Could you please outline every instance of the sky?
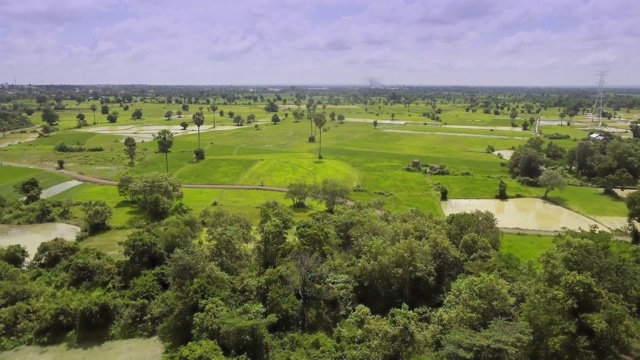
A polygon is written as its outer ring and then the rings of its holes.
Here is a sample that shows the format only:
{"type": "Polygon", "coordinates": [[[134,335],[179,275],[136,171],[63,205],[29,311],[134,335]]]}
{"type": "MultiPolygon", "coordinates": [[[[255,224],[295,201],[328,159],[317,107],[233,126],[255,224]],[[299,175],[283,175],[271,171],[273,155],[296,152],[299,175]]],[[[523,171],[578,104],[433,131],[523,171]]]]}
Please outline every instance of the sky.
{"type": "Polygon", "coordinates": [[[372,80],[386,85],[589,86],[597,83],[597,70],[608,69],[607,85],[640,86],[640,0],[258,0],[0,0],[0,83],[13,83],[38,84],[274,85],[368,85],[372,80]]]}

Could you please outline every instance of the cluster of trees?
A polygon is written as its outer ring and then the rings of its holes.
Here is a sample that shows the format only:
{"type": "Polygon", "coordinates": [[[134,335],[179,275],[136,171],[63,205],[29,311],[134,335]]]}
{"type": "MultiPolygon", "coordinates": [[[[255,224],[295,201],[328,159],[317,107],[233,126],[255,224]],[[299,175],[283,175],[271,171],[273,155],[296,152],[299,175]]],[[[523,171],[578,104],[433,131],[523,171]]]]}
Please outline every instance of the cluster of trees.
{"type": "Polygon", "coordinates": [[[134,175],[127,173],[120,177],[117,187],[119,195],[123,197],[129,202],[137,204],[142,212],[146,214],[150,220],[161,220],[166,218],[170,213],[174,206],[182,207],[182,203],[174,204],[174,202],[182,198],[181,184],[174,178],[168,174],[164,173],[148,173],[140,175],[134,175]]]}
{"type": "Polygon", "coordinates": [[[244,356],[251,359],[285,358],[344,359],[406,359],[422,356],[451,359],[481,358],[485,359],[566,358],[594,359],[617,358],[628,353],[637,336],[637,305],[640,301],[640,257],[612,250],[611,236],[601,232],[568,232],[557,237],[552,249],[541,256],[539,267],[498,252],[501,237],[492,214],[478,211],[453,215],[441,220],[418,210],[380,215],[364,206],[336,207],[333,213],[319,211],[296,223],[291,209],[274,201],[260,206],[260,220],[255,230],[246,216],[211,207],[196,215],[186,206],[174,206],[165,219],[134,230],[123,243],[125,259],[119,262],[98,251],[59,239],[41,244],[28,265],[23,247],[0,248],[0,349],[5,350],[25,343],[38,344],[160,335],[168,358],[183,359],[219,358],[244,356]]]}
{"type": "Polygon", "coordinates": [[[567,152],[567,164],[569,168],[573,173],[587,181],[606,188],[620,187],[624,189],[628,187],[635,187],[640,175],[640,144],[634,139],[623,139],[619,137],[613,137],[609,140],[596,140],[586,139],[579,142],[567,152]]]}
{"type": "Polygon", "coordinates": [[[72,215],[71,211],[72,201],[61,201],[57,200],[41,199],[42,188],[37,179],[31,178],[14,185],[14,189],[18,194],[22,196],[22,200],[9,200],[0,194],[0,223],[7,224],[29,224],[44,223],[70,219],[72,215]]]}
{"type": "Polygon", "coordinates": [[[516,177],[529,178],[534,179],[540,176],[544,170],[546,166],[562,164],[560,161],[564,159],[567,153],[565,149],[552,141],[549,141],[544,147],[544,140],[539,137],[532,137],[524,144],[515,149],[508,163],[509,170],[512,176],[516,177]]]}
{"type": "Polygon", "coordinates": [[[34,125],[31,120],[27,117],[18,112],[11,110],[0,110],[0,132],[4,132],[19,129],[30,127],[34,125]]]}

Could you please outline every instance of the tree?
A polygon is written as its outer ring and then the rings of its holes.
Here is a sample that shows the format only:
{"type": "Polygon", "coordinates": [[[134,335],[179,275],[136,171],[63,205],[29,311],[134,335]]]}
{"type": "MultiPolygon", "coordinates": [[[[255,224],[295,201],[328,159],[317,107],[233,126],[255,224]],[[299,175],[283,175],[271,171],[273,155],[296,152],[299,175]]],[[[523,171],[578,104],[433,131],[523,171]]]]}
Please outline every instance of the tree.
{"type": "Polygon", "coordinates": [[[124,197],[133,203],[137,203],[144,212],[151,218],[160,219],[166,217],[172,205],[173,201],[182,198],[181,184],[168,174],[164,173],[149,173],[141,175],[133,175],[126,173],[121,176],[117,186],[119,195],[124,197]]]}
{"type": "Polygon", "coordinates": [[[179,111],[176,111],[176,114],[178,118],[182,118],[183,112],[181,110],[177,110],[179,111]]]}
{"type": "Polygon", "coordinates": [[[350,192],[350,188],[336,180],[332,179],[324,179],[320,185],[317,189],[313,197],[320,201],[324,202],[328,212],[333,213],[336,205],[347,198],[350,192]]]}
{"type": "Polygon", "coordinates": [[[274,125],[277,125],[281,120],[279,116],[277,115],[279,114],[273,114],[272,119],[271,117],[271,121],[272,121],[274,125]]]}
{"type": "Polygon", "coordinates": [[[132,165],[134,165],[134,160],[136,156],[137,152],[137,146],[135,138],[131,137],[127,137],[124,142],[125,148],[124,150],[127,156],[129,157],[131,166],[132,165]]]}
{"type": "Polygon", "coordinates": [[[312,196],[314,192],[314,187],[304,182],[297,182],[289,184],[287,192],[285,198],[291,199],[293,203],[293,207],[306,207],[305,203],[307,198],[312,196]]]}
{"type": "Polygon", "coordinates": [[[170,110],[169,110],[165,112],[164,116],[166,120],[170,120],[172,118],[173,114],[174,113],[170,110]]]}
{"type": "Polygon", "coordinates": [[[323,127],[325,126],[326,122],[326,118],[324,113],[319,113],[321,114],[315,114],[314,117],[313,122],[314,120],[315,125],[320,131],[319,152],[318,158],[321,159],[323,158],[321,153],[322,145],[322,137],[323,127]]]}
{"type": "Polygon", "coordinates": [[[295,120],[295,122],[300,122],[303,118],[304,120],[305,114],[304,110],[297,109],[293,111],[293,116],[295,120]]]}
{"type": "Polygon", "coordinates": [[[377,119],[376,121],[375,119],[373,122],[374,129],[377,129],[378,123],[377,119]]]}
{"type": "Polygon", "coordinates": [[[628,211],[628,218],[636,221],[640,221],[640,191],[635,191],[628,195],[626,199],[626,204],[628,211]]]}
{"type": "Polygon", "coordinates": [[[204,160],[205,158],[205,153],[204,149],[198,148],[194,150],[194,154],[195,160],[199,161],[200,160],[204,160]]]}
{"type": "Polygon", "coordinates": [[[566,182],[562,175],[558,171],[552,170],[545,170],[540,176],[538,180],[540,185],[546,188],[543,197],[546,198],[548,193],[552,190],[556,189],[563,190],[566,186],[566,182]]]}
{"type": "MultiPolygon", "coordinates": [[[[142,110],[138,108],[132,112],[131,118],[136,119],[134,120],[139,120],[141,119],[143,115],[142,110]]],[[[127,110],[126,108],[125,110],[127,110]]]]}
{"type": "Polygon", "coordinates": [[[256,118],[256,115],[252,113],[247,116],[247,124],[251,124],[251,123],[255,122],[256,118]]]}
{"type": "Polygon", "coordinates": [[[507,185],[501,178],[499,183],[498,190],[498,198],[501,199],[508,199],[507,190],[507,185]]]}
{"type": "Polygon", "coordinates": [[[79,251],[79,246],[77,242],[73,241],[68,241],[61,238],[54,238],[53,240],[41,243],[38,247],[37,250],[32,259],[31,265],[35,267],[47,269],[52,269],[62,262],[70,258],[71,256],[79,251]]]}
{"type": "MultiPolygon", "coordinates": [[[[205,118],[203,113],[201,111],[197,111],[192,117],[193,123],[197,126],[198,134],[198,148],[201,148],[200,137],[200,128],[204,123],[205,118]]],[[[186,129],[186,127],[183,128],[186,129]]]]}
{"type": "Polygon", "coordinates": [[[181,107],[182,111],[189,111],[189,105],[185,103],[183,103],[181,107]]]}
{"type": "Polygon", "coordinates": [[[14,267],[21,268],[25,265],[26,259],[30,256],[25,246],[15,244],[17,245],[9,245],[5,247],[0,246],[0,261],[3,261],[14,267]]]}
{"type": "MultiPolygon", "coordinates": [[[[244,120],[241,115],[235,115],[233,118],[233,120],[237,127],[238,126],[242,126],[244,122],[244,120]]],[[[232,113],[234,112],[230,112],[228,113],[232,113]]]]}
{"type": "Polygon", "coordinates": [[[339,124],[343,124],[345,120],[345,116],[342,114],[338,114],[337,116],[337,120],[341,123],[339,124]]]}
{"type": "Polygon", "coordinates": [[[116,111],[112,111],[107,117],[108,122],[112,123],[116,123],[118,119],[119,113],[116,111]]]}
{"type": "Polygon", "coordinates": [[[153,137],[157,142],[158,152],[165,154],[166,170],[167,174],[169,172],[168,157],[168,153],[173,145],[173,134],[167,129],[162,129],[153,137]]]}
{"type": "Polygon", "coordinates": [[[563,111],[562,110],[559,114],[560,120],[560,126],[564,125],[563,124],[563,122],[564,118],[568,115],[563,111]]]}
{"type": "Polygon", "coordinates": [[[395,113],[391,113],[391,120],[394,121],[396,114],[395,113]]]}
{"type": "Polygon", "coordinates": [[[101,200],[95,201],[87,201],[83,202],[81,209],[85,215],[84,220],[88,227],[90,234],[94,233],[100,230],[107,229],[108,225],[107,224],[111,218],[113,214],[112,210],[105,201],[101,200]]]}
{"type": "Polygon", "coordinates": [[[82,113],[78,113],[76,117],[77,121],[77,127],[80,128],[81,128],[88,125],[85,119],[85,115],[82,113]]]}
{"type": "Polygon", "coordinates": [[[331,114],[330,112],[329,117],[331,121],[335,121],[336,119],[336,115],[335,111],[331,111],[331,114]]]}
{"type": "Polygon", "coordinates": [[[59,120],[59,115],[53,110],[47,107],[46,106],[43,110],[42,115],[42,121],[46,123],[50,126],[53,126],[57,124],[59,120]]]}
{"type": "Polygon", "coordinates": [[[108,105],[104,104],[101,107],[101,114],[106,115],[110,114],[109,113],[109,109],[110,110],[108,105]]]}
{"type": "Polygon", "coordinates": [[[229,118],[234,119],[235,114],[236,115],[234,111],[228,111],[227,115],[228,115],[229,118]]]}
{"type": "Polygon", "coordinates": [[[511,111],[509,116],[511,121],[511,126],[514,127],[516,126],[515,119],[517,118],[518,114],[517,110],[514,107],[511,111]]]}
{"type": "Polygon", "coordinates": [[[39,200],[42,192],[42,189],[40,185],[38,180],[34,178],[29,179],[14,185],[14,190],[25,197],[25,204],[30,204],[35,202],[39,200]]]}
{"type": "Polygon", "coordinates": [[[266,106],[264,108],[265,111],[270,112],[278,112],[279,108],[277,104],[274,101],[270,100],[266,106]]]}
{"type": "Polygon", "coordinates": [[[37,105],[38,104],[45,104],[49,101],[49,97],[45,94],[39,94],[35,97],[37,105]]]}
{"type": "MultiPolygon", "coordinates": [[[[213,127],[215,130],[216,124],[215,120],[216,112],[218,109],[218,105],[214,104],[213,103],[210,107],[211,110],[213,115],[213,127]]],[[[219,115],[222,116],[224,115],[219,115]]]]}

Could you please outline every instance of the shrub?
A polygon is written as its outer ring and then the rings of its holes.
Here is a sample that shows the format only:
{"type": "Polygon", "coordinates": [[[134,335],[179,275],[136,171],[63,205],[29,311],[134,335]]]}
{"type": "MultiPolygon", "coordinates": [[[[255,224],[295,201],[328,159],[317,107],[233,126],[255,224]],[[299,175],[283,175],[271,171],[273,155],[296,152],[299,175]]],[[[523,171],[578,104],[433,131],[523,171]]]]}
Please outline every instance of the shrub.
{"type": "Polygon", "coordinates": [[[496,196],[500,199],[506,199],[508,198],[507,191],[507,185],[501,178],[498,187],[498,196],[496,196]]]}
{"type": "Polygon", "coordinates": [[[555,133],[551,134],[545,134],[544,137],[550,139],[569,139],[570,137],[571,136],[564,134],[555,133]]]}
{"type": "Polygon", "coordinates": [[[492,145],[488,145],[486,149],[487,154],[488,153],[492,153],[495,152],[495,147],[492,145]]]}
{"type": "Polygon", "coordinates": [[[58,166],[58,169],[64,169],[65,161],[61,159],[60,158],[57,162],[58,166]]]}
{"type": "Polygon", "coordinates": [[[198,148],[194,150],[194,156],[197,161],[206,159],[205,158],[205,153],[204,149],[198,148]]]}
{"type": "Polygon", "coordinates": [[[313,143],[315,142],[315,136],[309,136],[308,138],[308,142],[313,143]]]}

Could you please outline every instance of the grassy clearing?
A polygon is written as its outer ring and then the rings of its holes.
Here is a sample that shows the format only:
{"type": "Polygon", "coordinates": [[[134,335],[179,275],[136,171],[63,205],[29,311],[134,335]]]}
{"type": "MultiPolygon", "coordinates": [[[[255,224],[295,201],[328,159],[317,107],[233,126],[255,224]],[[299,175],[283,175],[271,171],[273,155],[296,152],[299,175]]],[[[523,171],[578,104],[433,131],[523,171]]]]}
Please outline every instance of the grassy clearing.
{"type": "Polygon", "coordinates": [[[13,200],[23,197],[14,190],[14,185],[32,177],[37,179],[43,189],[62,183],[72,179],[64,175],[37,169],[15,167],[4,165],[0,167],[0,194],[8,199],[13,200]]]}
{"type": "Polygon", "coordinates": [[[555,203],[568,208],[585,215],[598,216],[627,216],[628,212],[624,199],[619,198],[615,198],[609,195],[603,194],[601,190],[593,188],[573,186],[569,186],[562,191],[552,191],[549,195],[549,199],[555,203]]]}
{"type": "Polygon", "coordinates": [[[500,252],[512,254],[524,261],[531,260],[537,260],[539,256],[551,247],[553,243],[553,237],[551,236],[524,234],[506,233],[502,233],[500,252]]]}

